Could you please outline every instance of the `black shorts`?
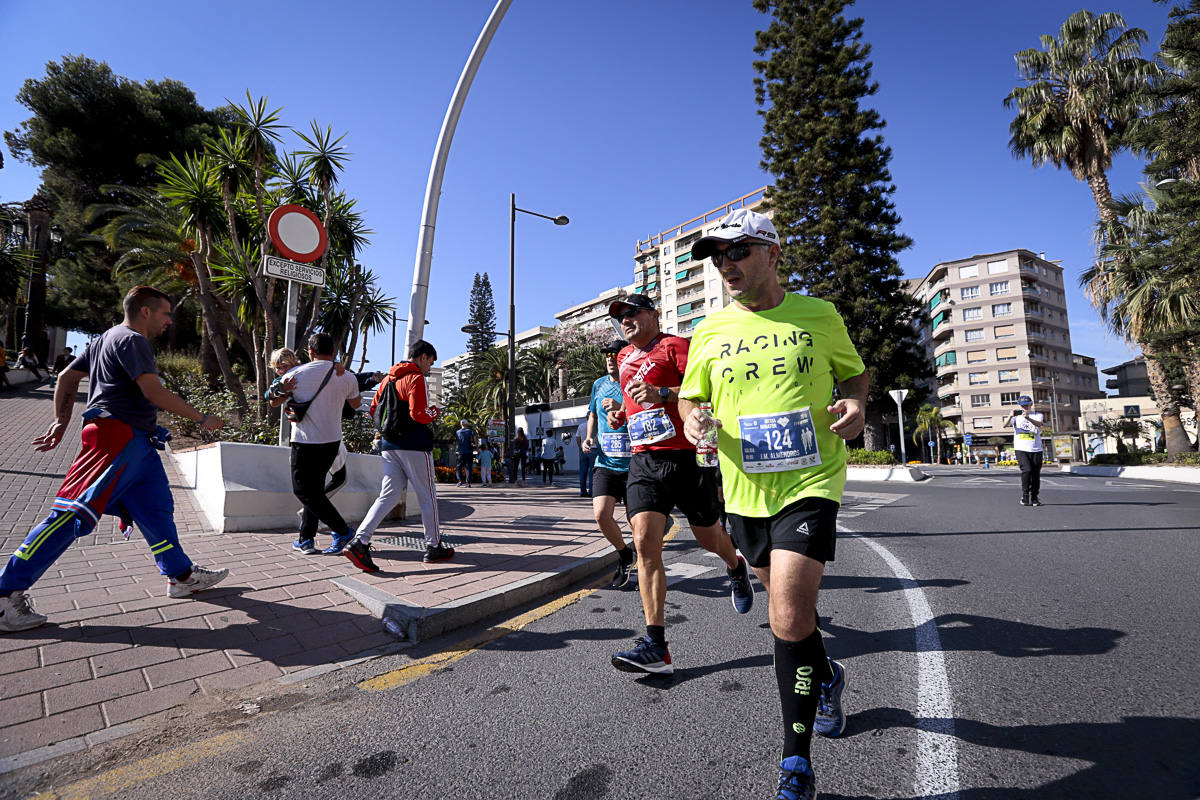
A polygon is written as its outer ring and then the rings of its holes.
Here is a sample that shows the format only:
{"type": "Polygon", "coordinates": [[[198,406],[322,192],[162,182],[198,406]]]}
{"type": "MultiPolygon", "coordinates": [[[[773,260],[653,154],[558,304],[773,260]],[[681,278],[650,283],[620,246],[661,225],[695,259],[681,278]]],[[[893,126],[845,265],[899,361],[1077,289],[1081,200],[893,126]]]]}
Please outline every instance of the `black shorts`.
{"type": "Polygon", "coordinates": [[[592,497],[609,496],[615,498],[617,502],[625,502],[626,496],[627,472],[613,470],[603,467],[595,467],[592,474],[592,497]]]}
{"type": "Polygon", "coordinates": [[[836,539],[836,522],[839,504],[826,498],[808,497],[789,505],[769,518],[747,517],[728,513],[728,531],[737,548],[753,567],[768,567],[771,549],[781,549],[805,555],[823,563],[834,560],[836,539]]]}
{"type": "Polygon", "coordinates": [[[696,461],[695,452],[690,450],[661,450],[636,453],[632,456],[627,481],[627,517],[631,519],[640,512],[653,511],[667,515],[677,506],[684,514],[692,526],[702,527],[712,526],[719,520],[720,511],[715,474],[718,470],[701,468],[696,461]]]}

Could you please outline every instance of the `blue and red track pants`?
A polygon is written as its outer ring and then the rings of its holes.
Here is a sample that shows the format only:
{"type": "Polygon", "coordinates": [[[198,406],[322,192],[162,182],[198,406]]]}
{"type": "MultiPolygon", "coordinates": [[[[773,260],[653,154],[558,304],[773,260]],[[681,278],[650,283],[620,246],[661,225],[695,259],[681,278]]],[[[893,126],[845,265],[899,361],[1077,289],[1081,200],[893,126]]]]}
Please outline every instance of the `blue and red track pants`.
{"type": "Polygon", "coordinates": [[[164,468],[149,435],[113,418],[100,418],[85,422],[81,436],[82,446],[54,500],[50,515],[32,530],[10,558],[0,574],[0,595],[29,589],[75,540],[90,533],[105,512],[133,519],[144,537],[162,574],[178,578],[191,570],[192,564],[180,545],[173,515],[173,500],[164,468]]]}

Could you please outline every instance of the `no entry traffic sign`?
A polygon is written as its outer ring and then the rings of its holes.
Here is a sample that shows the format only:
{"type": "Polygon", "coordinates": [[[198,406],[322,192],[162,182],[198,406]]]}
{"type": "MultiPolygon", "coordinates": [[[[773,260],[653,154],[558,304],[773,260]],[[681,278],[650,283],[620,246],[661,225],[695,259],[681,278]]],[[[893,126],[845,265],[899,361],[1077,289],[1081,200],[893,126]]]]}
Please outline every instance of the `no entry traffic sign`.
{"type": "Polygon", "coordinates": [[[270,215],[267,224],[269,237],[281,254],[294,261],[310,263],[319,259],[326,249],[328,241],[325,228],[315,213],[299,205],[288,204],[277,207],[270,215]]]}

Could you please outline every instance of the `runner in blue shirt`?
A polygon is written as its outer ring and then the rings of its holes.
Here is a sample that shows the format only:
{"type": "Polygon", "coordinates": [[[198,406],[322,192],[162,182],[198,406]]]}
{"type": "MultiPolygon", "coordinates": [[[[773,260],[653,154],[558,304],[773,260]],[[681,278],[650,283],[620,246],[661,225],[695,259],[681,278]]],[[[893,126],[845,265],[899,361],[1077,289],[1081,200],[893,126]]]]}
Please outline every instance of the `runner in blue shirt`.
{"type": "Polygon", "coordinates": [[[587,437],[583,444],[584,453],[598,451],[592,478],[592,496],[594,517],[602,533],[617,551],[619,561],[611,586],[616,589],[628,583],[630,571],[636,557],[633,547],[626,545],[620,528],[614,519],[615,503],[625,501],[626,481],[631,454],[631,445],[627,430],[614,430],[610,427],[603,401],[608,398],[619,404],[622,400],[617,354],[628,344],[623,340],[616,340],[604,349],[607,373],[595,381],[592,387],[587,420],[587,437]]]}

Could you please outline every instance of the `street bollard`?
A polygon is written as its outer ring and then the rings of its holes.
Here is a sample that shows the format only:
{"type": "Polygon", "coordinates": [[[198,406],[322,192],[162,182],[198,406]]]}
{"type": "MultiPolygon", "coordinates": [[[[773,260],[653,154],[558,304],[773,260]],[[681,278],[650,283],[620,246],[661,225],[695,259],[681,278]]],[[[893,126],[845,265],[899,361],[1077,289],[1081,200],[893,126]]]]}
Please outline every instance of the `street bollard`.
{"type": "Polygon", "coordinates": [[[986,456],[984,460],[984,464],[985,470],[990,469],[990,465],[989,460],[986,456]]]}

